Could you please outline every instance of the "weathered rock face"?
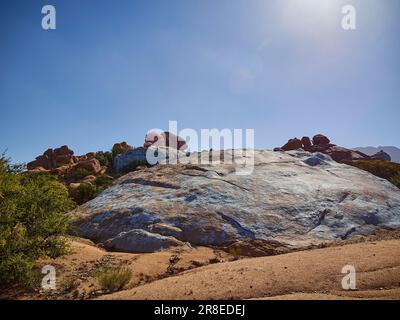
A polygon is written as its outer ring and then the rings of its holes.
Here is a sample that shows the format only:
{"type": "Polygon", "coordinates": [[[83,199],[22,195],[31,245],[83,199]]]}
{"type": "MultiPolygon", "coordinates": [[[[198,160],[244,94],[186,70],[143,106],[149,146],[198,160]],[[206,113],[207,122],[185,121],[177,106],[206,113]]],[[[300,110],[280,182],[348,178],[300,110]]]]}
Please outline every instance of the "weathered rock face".
{"type": "MultiPolygon", "coordinates": [[[[255,151],[254,171],[249,175],[237,175],[234,170],[242,164],[235,164],[243,158],[234,154],[234,164],[228,163],[197,165],[198,158],[207,159],[210,153],[194,154],[185,159],[187,164],[161,165],[130,173],[122,177],[95,199],[83,205],[74,213],[80,235],[101,243],[107,248],[134,252],[141,251],[145,252],[188,242],[193,245],[229,247],[239,244],[249,252],[260,254],[271,254],[279,247],[300,247],[323,241],[342,239],[355,235],[366,234],[381,228],[400,228],[400,190],[388,182],[356,168],[335,162],[325,154],[300,151],[281,152],[265,151],[255,151]]],[[[233,156],[231,152],[225,151],[226,159],[233,156]]]]}

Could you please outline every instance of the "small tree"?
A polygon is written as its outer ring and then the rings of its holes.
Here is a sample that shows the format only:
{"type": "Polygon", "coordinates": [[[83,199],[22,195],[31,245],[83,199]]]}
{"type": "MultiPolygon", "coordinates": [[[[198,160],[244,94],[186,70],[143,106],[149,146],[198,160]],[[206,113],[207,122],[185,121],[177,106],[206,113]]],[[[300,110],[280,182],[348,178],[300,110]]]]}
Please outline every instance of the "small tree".
{"type": "Polygon", "coordinates": [[[73,203],[69,198],[67,188],[56,180],[53,176],[35,173],[23,173],[12,171],[8,160],[3,155],[0,159],[0,286],[18,283],[26,285],[32,284],[35,279],[33,269],[35,260],[43,256],[54,257],[64,253],[66,249],[65,241],[61,236],[66,235],[69,227],[69,221],[66,213],[72,209],[73,203]]]}

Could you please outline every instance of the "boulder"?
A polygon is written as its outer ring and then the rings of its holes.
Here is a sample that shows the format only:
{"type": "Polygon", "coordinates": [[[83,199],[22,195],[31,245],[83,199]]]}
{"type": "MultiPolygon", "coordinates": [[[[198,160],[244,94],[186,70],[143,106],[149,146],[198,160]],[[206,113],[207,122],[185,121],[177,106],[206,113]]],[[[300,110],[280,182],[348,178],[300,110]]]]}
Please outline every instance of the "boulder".
{"type": "Polygon", "coordinates": [[[310,151],[312,150],[312,146],[311,141],[309,137],[304,136],[303,138],[302,136],[301,142],[304,150],[306,151],[310,151]]]}
{"type": "Polygon", "coordinates": [[[90,152],[86,154],[86,159],[88,160],[95,159],[96,157],[96,152],[90,152]]]}
{"type": "Polygon", "coordinates": [[[308,137],[304,137],[300,140],[296,138],[290,140],[281,148],[285,151],[296,150],[301,149],[306,151],[315,153],[316,152],[327,154],[331,156],[334,160],[340,162],[344,162],[354,160],[366,160],[371,158],[361,152],[356,151],[331,144],[329,139],[325,136],[321,134],[313,136],[313,144],[308,137]]]}
{"type": "Polygon", "coordinates": [[[298,138],[295,138],[291,139],[281,148],[285,151],[289,151],[294,150],[301,149],[303,146],[302,142],[298,138]]]}
{"type": "Polygon", "coordinates": [[[119,143],[115,143],[112,148],[112,152],[114,156],[118,154],[122,154],[130,150],[132,150],[135,148],[131,146],[124,141],[124,142],[119,143]]]}
{"type": "Polygon", "coordinates": [[[78,168],[83,168],[96,175],[97,174],[101,172],[102,168],[101,164],[100,163],[97,159],[88,159],[90,160],[85,160],[77,163],[72,169],[71,171],[73,171],[77,169],[78,168]]]}
{"type": "Polygon", "coordinates": [[[115,237],[106,241],[104,244],[104,247],[110,250],[116,251],[131,252],[137,252],[148,253],[153,252],[172,247],[185,246],[185,243],[178,240],[173,237],[163,236],[159,234],[151,233],[144,230],[138,229],[134,229],[126,232],[122,232],[115,237]]]}
{"type": "MultiPolygon", "coordinates": [[[[185,158],[185,163],[160,165],[124,175],[96,198],[82,205],[79,210],[73,212],[79,234],[112,249],[134,252],[145,252],[165,248],[169,245],[188,242],[193,245],[226,248],[238,245],[246,248],[245,252],[258,255],[278,253],[289,248],[306,248],[312,245],[345,239],[357,235],[369,235],[380,229],[400,229],[400,190],[389,182],[357,168],[336,162],[327,154],[292,151],[286,152],[254,151],[254,166],[251,175],[236,174],[236,169],[241,168],[247,154],[225,149],[225,156],[234,158],[233,163],[220,163],[198,164],[198,159],[209,158],[209,150],[185,158]]],[[[218,157],[220,151],[214,151],[213,156],[218,157]]]]}
{"type": "Polygon", "coordinates": [[[70,183],[68,186],[68,187],[70,191],[78,189],[80,187],[81,183],[70,183]]]}
{"type": "Polygon", "coordinates": [[[369,159],[369,157],[353,150],[333,145],[322,151],[320,151],[331,156],[333,160],[337,161],[338,162],[343,162],[357,160],[364,160],[369,159]]]}
{"type": "Polygon", "coordinates": [[[66,145],[65,145],[58,148],[54,149],[54,154],[55,156],[64,155],[71,155],[71,157],[74,153],[73,150],[72,150],[66,145]]]}
{"type": "Polygon", "coordinates": [[[75,158],[71,155],[57,155],[55,158],[55,167],[58,167],[64,165],[70,165],[75,163],[75,158]]]}
{"type": "Polygon", "coordinates": [[[316,145],[326,145],[330,143],[330,140],[325,136],[321,134],[318,134],[313,137],[313,144],[316,145]]]}
{"type": "Polygon", "coordinates": [[[32,170],[38,167],[42,167],[47,170],[54,169],[63,165],[69,164],[73,164],[77,161],[73,156],[74,152],[65,145],[61,147],[54,149],[50,148],[46,150],[42,155],[38,156],[34,161],[27,163],[27,169],[32,170]]]}
{"type": "Polygon", "coordinates": [[[150,132],[145,136],[145,140],[144,147],[146,149],[155,144],[159,147],[170,147],[182,151],[186,150],[187,146],[186,141],[182,138],[172,133],[168,132],[156,133],[158,132],[150,132]]]}
{"type": "Polygon", "coordinates": [[[35,158],[37,159],[33,161],[28,163],[27,165],[27,169],[29,170],[33,170],[38,167],[41,167],[47,170],[52,168],[52,165],[48,157],[44,155],[42,155],[35,158]]]}

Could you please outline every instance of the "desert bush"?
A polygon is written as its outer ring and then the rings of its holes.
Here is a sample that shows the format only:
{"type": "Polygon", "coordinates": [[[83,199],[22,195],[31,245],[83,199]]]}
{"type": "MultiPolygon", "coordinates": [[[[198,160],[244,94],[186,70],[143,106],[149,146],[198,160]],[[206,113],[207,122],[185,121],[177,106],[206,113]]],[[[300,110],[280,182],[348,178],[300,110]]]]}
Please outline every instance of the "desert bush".
{"type": "Polygon", "coordinates": [[[96,151],[96,158],[100,163],[103,166],[107,166],[110,170],[112,165],[113,159],[113,155],[111,152],[107,151],[106,152],[102,151],[98,151],[97,153],[96,151]]]}
{"type": "Polygon", "coordinates": [[[120,290],[127,284],[128,284],[132,276],[132,271],[128,266],[124,264],[120,264],[120,265],[112,267],[106,267],[101,270],[97,275],[97,279],[102,290],[109,292],[114,292],[120,290]]]}
{"type": "Polygon", "coordinates": [[[71,175],[73,180],[76,181],[77,181],[81,180],[87,176],[91,175],[92,173],[88,170],[84,168],[80,167],[74,170],[71,175]]]}
{"type": "Polygon", "coordinates": [[[87,182],[82,182],[79,187],[75,189],[70,191],[70,195],[76,204],[80,205],[95,198],[100,192],[97,187],[96,184],[92,184],[87,182]]]}
{"type": "Polygon", "coordinates": [[[3,155],[0,159],[0,286],[15,284],[32,285],[35,279],[34,263],[36,259],[45,256],[55,257],[66,252],[66,243],[62,236],[67,234],[69,227],[69,221],[66,213],[73,207],[73,203],[69,197],[67,189],[64,185],[58,182],[54,176],[35,173],[21,173],[10,170],[9,162],[3,155]]]}
{"type": "Polygon", "coordinates": [[[345,163],[348,164],[371,173],[374,175],[389,181],[395,185],[400,188],[399,180],[400,178],[400,164],[395,163],[381,160],[361,160],[357,161],[349,161],[345,163]]]}
{"type": "Polygon", "coordinates": [[[119,144],[115,144],[112,149],[112,157],[114,158],[119,154],[121,154],[125,152],[126,151],[123,146],[119,144]]]}
{"type": "Polygon", "coordinates": [[[78,188],[70,191],[70,195],[76,204],[80,205],[95,198],[111,184],[113,180],[112,178],[105,176],[100,176],[96,178],[94,183],[85,182],[81,183],[78,188]]]}
{"type": "Polygon", "coordinates": [[[400,173],[398,174],[394,177],[390,179],[390,182],[399,188],[400,188],[400,173]]]}
{"type": "Polygon", "coordinates": [[[106,188],[113,182],[113,178],[107,176],[101,175],[103,176],[98,176],[96,180],[95,179],[95,183],[99,190],[103,191],[106,188]]]}

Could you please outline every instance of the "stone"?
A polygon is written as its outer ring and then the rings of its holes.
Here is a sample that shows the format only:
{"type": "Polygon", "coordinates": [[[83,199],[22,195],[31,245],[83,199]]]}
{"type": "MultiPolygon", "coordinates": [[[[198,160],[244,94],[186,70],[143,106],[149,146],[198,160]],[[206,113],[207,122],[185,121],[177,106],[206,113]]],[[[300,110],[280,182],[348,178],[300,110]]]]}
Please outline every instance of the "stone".
{"type": "Polygon", "coordinates": [[[80,187],[81,183],[70,183],[68,186],[68,187],[70,191],[78,189],[80,187]]]}
{"type": "Polygon", "coordinates": [[[78,168],[83,168],[94,174],[95,174],[99,173],[102,169],[100,162],[96,159],[88,159],[90,160],[85,160],[77,163],[74,167],[72,171],[76,170],[78,168]]]}
{"type": "Polygon", "coordinates": [[[297,139],[299,138],[294,138],[292,139],[291,139],[281,148],[285,151],[289,151],[293,150],[302,149],[303,146],[301,140],[297,139]]]}
{"type": "MultiPolygon", "coordinates": [[[[225,149],[225,155],[233,157],[234,163],[197,164],[198,159],[209,158],[209,150],[185,158],[185,163],[160,165],[127,174],[118,179],[96,198],[82,205],[79,210],[72,212],[76,219],[75,225],[80,236],[88,238],[99,244],[122,251],[141,252],[165,248],[163,237],[173,237],[172,244],[178,241],[196,246],[206,246],[228,248],[237,243],[250,254],[262,255],[278,253],[290,249],[306,248],[312,245],[345,239],[354,236],[371,234],[381,229],[400,229],[400,190],[389,182],[357,168],[334,161],[329,155],[302,151],[275,152],[271,151],[255,151],[253,173],[246,175],[237,175],[235,170],[246,155],[225,149]]],[[[214,151],[216,157],[221,153],[214,151]]]]}
{"type": "Polygon", "coordinates": [[[66,145],[65,145],[58,148],[54,149],[54,155],[58,156],[61,155],[71,155],[71,157],[74,153],[73,150],[72,150],[66,145]]]}
{"type": "Polygon", "coordinates": [[[364,160],[369,159],[369,157],[353,150],[337,146],[333,146],[328,147],[328,148],[320,151],[331,156],[334,161],[341,162],[357,160],[364,160]]]}
{"type": "Polygon", "coordinates": [[[311,141],[309,137],[304,136],[304,138],[303,136],[301,140],[303,147],[303,149],[306,151],[310,151],[312,150],[312,146],[311,141]]]}
{"type": "Polygon", "coordinates": [[[330,140],[325,136],[321,134],[318,134],[313,137],[313,144],[316,145],[326,145],[330,143],[330,140]]]}
{"type": "Polygon", "coordinates": [[[91,184],[95,182],[96,180],[96,176],[92,175],[90,175],[85,177],[84,176],[83,182],[91,183],[91,184]]]}
{"type": "Polygon", "coordinates": [[[144,230],[138,229],[134,229],[127,232],[122,232],[114,238],[108,240],[104,243],[104,247],[110,250],[117,251],[124,251],[137,252],[148,253],[158,251],[162,249],[167,249],[173,247],[185,246],[185,243],[178,240],[173,237],[164,236],[157,234],[148,232],[144,230]]]}
{"type": "Polygon", "coordinates": [[[112,152],[114,156],[118,154],[122,154],[130,150],[132,150],[135,148],[131,146],[126,142],[124,141],[120,143],[115,143],[112,148],[112,152]]]}
{"type": "Polygon", "coordinates": [[[49,160],[47,156],[43,155],[42,155],[35,158],[37,159],[27,164],[27,168],[28,170],[32,170],[38,167],[41,167],[47,170],[52,168],[51,162],[49,160]]]}
{"type": "Polygon", "coordinates": [[[187,146],[186,141],[182,138],[172,133],[168,132],[156,133],[158,132],[150,132],[145,136],[145,140],[144,147],[146,149],[155,144],[159,147],[170,147],[182,151],[186,150],[187,146]]]}
{"type": "Polygon", "coordinates": [[[114,169],[118,172],[122,172],[123,171],[130,166],[133,162],[138,163],[146,163],[146,149],[141,147],[139,147],[117,155],[114,159],[113,164],[114,169]]]}
{"type": "Polygon", "coordinates": [[[313,145],[309,138],[305,136],[300,140],[296,138],[290,140],[281,148],[285,151],[296,150],[301,149],[306,151],[315,153],[316,152],[327,154],[331,156],[335,161],[342,162],[350,161],[355,160],[367,160],[371,158],[365,154],[361,152],[345,148],[331,144],[329,139],[325,136],[321,134],[313,136],[313,145]]]}
{"type": "Polygon", "coordinates": [[[88,160],[95,159],[96,155],[96,152],[91,152],[86,154],[86,159],[88,160]]]}
{"type": "Polygon", "coordinates": [[[57,155],[55,158],[56,167],[58,167],[62,165],[67,165],[74,164],[74,160],[73,156],[69,155],[57,155]]]}

